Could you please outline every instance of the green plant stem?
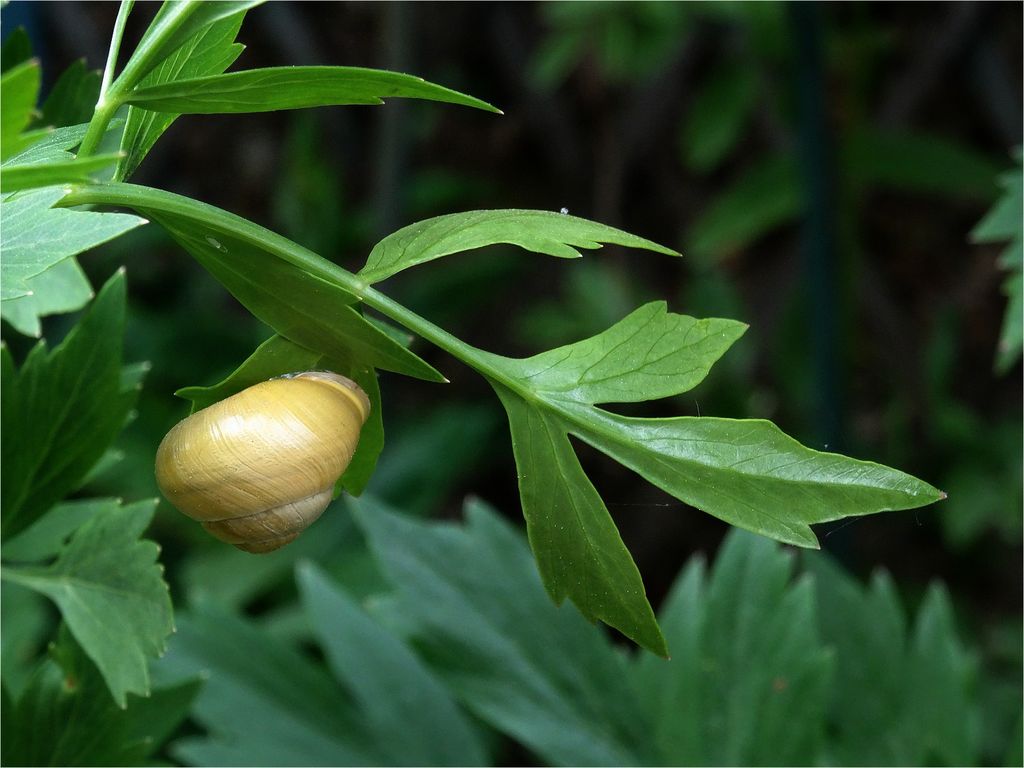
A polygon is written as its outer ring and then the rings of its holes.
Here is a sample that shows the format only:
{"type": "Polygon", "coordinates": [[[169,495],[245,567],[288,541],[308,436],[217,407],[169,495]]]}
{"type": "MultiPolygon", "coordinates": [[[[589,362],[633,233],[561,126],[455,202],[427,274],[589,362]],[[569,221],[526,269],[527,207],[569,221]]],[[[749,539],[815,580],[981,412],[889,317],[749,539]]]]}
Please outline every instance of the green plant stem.
{"type": "Polygon", "coordinates": [[[154,65],[154,58],[166,42],[187,20],[199,6],[198,0],[183,0],[174,4],[163,18],[158,15],[116,80],[108,84],[108,77],[112,77],[113,64],[116,60],[132,0],[123,3],[119,11],[108,56],[107,69],[104,74],[104,83],[93,116],[78,152],[78,157],[85,157],[95,152],[110,123],[123,101],[123,96],[135,87],[154,65]]]}
{"type": "Polygon", "coordinates": [[[57,204],[63,207],[82,205],[109,205],[129,207],[146,217],[148,211],[163,212],[193,220],[200,225],[218,230],[268,251],[307,272],[342,288],[370,307],[380,312],[427,341],[457,357],[486,377],[500,382],[527,400],[536,400],[535,394],[500,368],[498,357],[468,344],[377,290],[354,274],[280,235],[243,218],[198,201],[158,189],[123,183],[104,183],[71,187],[71,192],[57,204]]]}
{"type": "Polygon", "coordinates": [[[134,4],[134,0],[122,0],[116,17],[106,63],[103,73],[97,106],[101,106],[105,100],[105,95],[109,89],[116,69],[120,46],[128,17],[134,4]]]}

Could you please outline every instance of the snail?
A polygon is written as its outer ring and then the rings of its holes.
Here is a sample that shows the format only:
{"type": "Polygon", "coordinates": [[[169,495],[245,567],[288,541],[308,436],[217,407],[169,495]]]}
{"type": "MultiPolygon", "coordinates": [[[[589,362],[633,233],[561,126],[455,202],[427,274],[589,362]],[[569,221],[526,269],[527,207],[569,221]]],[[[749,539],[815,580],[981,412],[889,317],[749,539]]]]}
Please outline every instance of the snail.
{"type": "Polygon", "coordinates": [[[370,412],[370,400],[355,382],[332,372],[308,371],[264,381],[197,412],[175,425],[162,440],[156,454],[156,479],[161,492],[180,512],[200,522],[211,535],[248,552],[263,553],[278,549],[294,539],[321,515],[331,500],[335,483],[348,467],[357,446],[360,431],[370,412]]]}

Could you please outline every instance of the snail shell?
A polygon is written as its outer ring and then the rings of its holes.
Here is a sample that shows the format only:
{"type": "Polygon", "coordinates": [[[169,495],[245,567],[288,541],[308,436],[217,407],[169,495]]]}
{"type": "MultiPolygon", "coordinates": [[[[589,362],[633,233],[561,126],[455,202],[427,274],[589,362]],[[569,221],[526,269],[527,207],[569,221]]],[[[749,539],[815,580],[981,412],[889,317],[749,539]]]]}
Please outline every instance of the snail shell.
{"type": "Polygon", "coordinates": [[[334,486],[349,464],[357,445],[360,430],[370,412],[370,400],[354,381],[330,372],[313,371],[289,375],[257,384],[189,416],[172,428],[160,444],[156,458],[156,480],[163,494],[181,512],[198,521],[215,537],[248,552],[263,553],[283,547],[319,517],[331,500],[334,486]]]}

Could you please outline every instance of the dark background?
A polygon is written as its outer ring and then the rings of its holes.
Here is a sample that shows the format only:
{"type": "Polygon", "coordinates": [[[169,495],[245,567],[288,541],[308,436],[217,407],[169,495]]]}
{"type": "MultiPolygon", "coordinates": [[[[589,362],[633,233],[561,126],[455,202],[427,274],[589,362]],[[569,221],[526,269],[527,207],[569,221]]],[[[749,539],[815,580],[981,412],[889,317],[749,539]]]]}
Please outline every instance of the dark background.
{"type": "MultiPolygon", "coordinates": [[[[504,117],[442,104],[412,102],[265,115],[180,118],[131,179],[198,198],[264,224],[355,271],[378,238],[412,221],[442,213],[485,207],[563,208],[679,249],[683,260],[609,247],[573,263],[497,248],[420,267],[384,283],[383,290],[476,346],[506,354],[527,355],[600,331],[644,301],[664,298],[675,312],[741,318],[751,328],[700,387],[684,396],[632,409],[641,414],[769,418],[806,444],[897,466],[949,492],[949,501],[918,511],[885,514],[819,527],[822,544],[860,575],[885,566],[912,603],[932,578],[950,586],[966,634],[981,646],[989,666],[1019,671],[1022,591],[1021,514],[1021,365],[999,375],[992,369],[1005,307],[998,245],[971,244],[968,234],[998,197],[997,175],[1014,167],[1010,152],[1021,143],[1022,7],[1020,3],[668,4],[273,3],[248,17],[239,38],[250,47],[235,67],[317,63],[371,66],[407,71],[487,100],[505,111],[504,117]],[[711,160],[699,150],[710,142],[724,147],[711,160]]],[[[157,441],[187,408],[170,394],[181,386],[212,383],[235,367],[268,333],[155,228],[148,227],[81,261],[96,285],[125,262],[130,292],[128,358],[153,361],[137,419],[125,437],[126,469],[110,480],[112,491],[130,498],[156,495],[150,466],[157,441]]],[[[446,388],[386,375],[382,379],[388,440],[373,489],[400,509],[455,517],[466,494],[481,495],[515,520],[519,514],[514,467],[503,414],[485,382],[460,364],[421,343],[415,350],[453,380],[446,388]]],[[[727,526],[672,499],[610,460],[577,445],[638,563],[655,606],[688,556],[716,548],[727,526]]],[[[28,23],[49,85],[74,56],[102,67],[115,3],[15,3],[5,10],[5,24],[28,23]]],[[[200,542],[171,508],[162,505],[156,524],[173,580],[175,559],[200,542]]],[[[138,5],[128,30],[127,50],[156,8],[138,5]]]]}

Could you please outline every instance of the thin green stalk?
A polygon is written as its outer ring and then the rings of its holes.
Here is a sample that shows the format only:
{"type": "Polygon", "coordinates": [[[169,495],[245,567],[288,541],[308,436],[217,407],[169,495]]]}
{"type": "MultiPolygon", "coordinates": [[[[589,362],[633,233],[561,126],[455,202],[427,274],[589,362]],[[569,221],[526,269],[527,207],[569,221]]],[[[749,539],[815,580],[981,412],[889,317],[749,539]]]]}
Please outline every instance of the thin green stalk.
{"type": "Polygon", "coordinates": [[[356,275],[282,236],[243,218],[198,201],[158,189],[123,183],[106,183],[76,186],[58,204],[63,207],[89,204],[124,206],[135,210],[145,217],[147,211],[164,212],[190,219],[205,226],[216,228],[268,251],[310,274],[337,285],[367,305],[407,328],[420,337],[460,359],[488,378],[498,381],[528,400],[535,400],[535,394],[500,368],[497,356],[472,346],[373,288],[356,275]]]}
{"type": "Polygon", "coordinates": [[[162,18],[163,7],[120,74],[112,83],[107,83],[108,74],[112,77],[111,59],[116,60],[128,13],[121,14],[127,4],[129,11],[132,2],[124,3],[119,11],[108,59],[108,70],[104,74],[104,84],[87,132],[79,149],[78,156],[83,157],[95,152],[110,123],[123,101],[123,95],[133,89],[151,68],[154,63],[153,58],[167,41],[195,11],[199,6],[198,0],[182,0],[173,4],[162,18]]]}
{"type": "Polygon", "coordinates": [[[119,51],[128,17],[134,4],[134,0],[122,0],[115,22],[107,59],[102,78],[99,97],[97,104],[98,107],[103,105],[106,94],[113,80],[113,76],[116,69],[119,51]]]}

